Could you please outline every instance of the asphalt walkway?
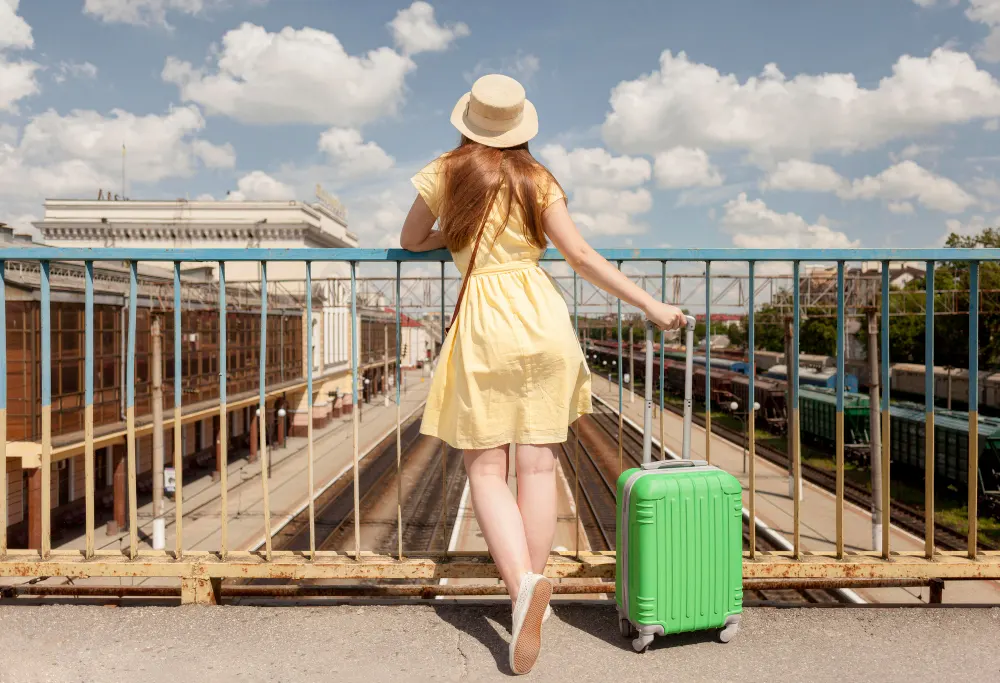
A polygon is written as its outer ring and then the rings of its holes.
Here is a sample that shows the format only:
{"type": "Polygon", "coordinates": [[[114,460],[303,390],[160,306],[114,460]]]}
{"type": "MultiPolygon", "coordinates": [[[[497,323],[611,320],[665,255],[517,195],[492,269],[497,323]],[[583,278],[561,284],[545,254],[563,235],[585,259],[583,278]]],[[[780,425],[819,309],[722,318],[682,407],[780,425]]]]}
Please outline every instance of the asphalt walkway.
{"type": "MultiPolygon", "coordinates": [[[[507,664],[510,606],[436,601],[433,605],[296,607],[118,607],[0,607],[0,683],[56,681],[172,683],[178,681],[295,683],[304,682],[498,681],[511,678],[507,664]]],[[[645,654],[636,654],[618,634],[614,607],[594,600],[588,604],[557,605],[543,632],[543,652],[528,680],[588,683],[659,681],[708,683],[764,680],[774,683],[869,681],[896,683],[1000,680],[1000,655],[996,635],[1000,628],[1000,609],[924,608],[746,609],[742,630],[730,644],[719,644],[709,632],[657,639],[645,654]]]]}

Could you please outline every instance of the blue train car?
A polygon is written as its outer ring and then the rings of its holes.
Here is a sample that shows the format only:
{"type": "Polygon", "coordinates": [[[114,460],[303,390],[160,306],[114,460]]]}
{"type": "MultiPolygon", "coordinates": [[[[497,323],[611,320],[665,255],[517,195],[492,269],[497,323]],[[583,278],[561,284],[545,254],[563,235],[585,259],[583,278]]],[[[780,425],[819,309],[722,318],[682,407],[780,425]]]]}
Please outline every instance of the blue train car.
{"type": "MultiPolygon", "coordinates": [[[[711,362],[712,368],[734,372],[748,376],[750,373],[749,365],[746,361],[712,357],[711,362]]],[[[685,356],[683,352],[667,351],[664,356],[669,359],[681,362],[685,362],[685,356]]],[[[693,357],[694,365],[705,367],[705,355],[693,357]]]]}
{"type": "MultiPolygon", "coordinates": [[[[799,379],[800,385],[806,385],[830,388],[836,388],[837,378],[836,368],[826,368],[818,370],[804,367],[799,368],[799,379]]],[[[785,365],[774,365],[764,375],[765,377],[787,381],[789,375],[785,365]]],[[[845,374],[845,391],[854,393],[858,392],[858,378],[852,374],[845,374]]]]}

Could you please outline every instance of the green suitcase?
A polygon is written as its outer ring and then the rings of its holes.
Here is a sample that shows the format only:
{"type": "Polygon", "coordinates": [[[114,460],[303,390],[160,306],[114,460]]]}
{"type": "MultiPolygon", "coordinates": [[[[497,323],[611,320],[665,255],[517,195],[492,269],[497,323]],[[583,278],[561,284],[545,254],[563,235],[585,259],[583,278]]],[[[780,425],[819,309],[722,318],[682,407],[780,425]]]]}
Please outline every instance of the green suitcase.
{"type": "MultiPolygon", "coordinates": [[[[688,318],[683,444],[681,459],[651,462],[652,382],[646,382],[643,466],[625,471],[617,481],[617,551],[616,596],[621,634],[633,638],[633,649],[642,653],[655,636],[719,628],[721,642],[729,642],[738,630],[742,609],[742,494],[740,482],[730,474],[703,461],[690,461],[691,382],[694,318],[688,318]]],[[[652,327],[647,323],[646,348],[646,377],[652,377],[652,327]]]]}

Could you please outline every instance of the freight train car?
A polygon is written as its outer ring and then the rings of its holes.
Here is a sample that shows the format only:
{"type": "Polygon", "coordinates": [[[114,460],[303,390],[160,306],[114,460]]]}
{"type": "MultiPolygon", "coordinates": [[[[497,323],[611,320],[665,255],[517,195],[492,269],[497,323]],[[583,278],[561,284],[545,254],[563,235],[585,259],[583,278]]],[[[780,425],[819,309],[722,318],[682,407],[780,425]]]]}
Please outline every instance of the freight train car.
{"type": "MultiPolygon", "coordinates": [[[[826,368],[822,370],[818,370],[802,367],[799,372],[799,385],[806,385],[830,388],[836,388],[837,372],[835,368],[826,368]]],[[[764,375],[769,378],[787,381],[787,368],[783,365],[775,365],[764,375]]],[[[858,379],[853,375],[845,373],[845,389],[856,394],[858,390],[858,379]]]]}
{"type": "MultiPolygon", "coordinates": [[[[952,485],[963,491],[967,485],[968,465],[969,423],[967,414],[945,410],[936,410],[934,419],[935,457],[935,477],[938,485],[952,485]]],[[[890,452],[891,462],[913,471],[923,471],[925,464],[925,436],[926,421],[923,406],[894,404],[890,410],[890,452]]],[[[981,498],[995,509],[1000,503],[1000,418],[980,417],[978,422],[979,436],[979,489],[981,498]]]]}
{"type": "MultiPolygon", "coordinates": [[[[762,377],[754,379],[754,397],[759,406],[756,416],[759,425],[771,431],[778,433],[784,433],[787,424],[786,405],[786,383],[762,377]]],[[[738,376],[733,378],[731,385],[734,399],[738,404],[740,412],[746,412],[746,408],[749,404],[749,377],[743,376],[738,376]]]]}
{"type": "MultiPolygon", "coordinates": [[[[803,439],[824,445],[836,444],[836,391],[819,387],[801,387],[799,394],[800,427],[803,439]]],[[[861,394],[845,392],[844,399],[844,437],[846,446],[862,446],[869,443],[870,431],[869,397],[861,394]]]]}

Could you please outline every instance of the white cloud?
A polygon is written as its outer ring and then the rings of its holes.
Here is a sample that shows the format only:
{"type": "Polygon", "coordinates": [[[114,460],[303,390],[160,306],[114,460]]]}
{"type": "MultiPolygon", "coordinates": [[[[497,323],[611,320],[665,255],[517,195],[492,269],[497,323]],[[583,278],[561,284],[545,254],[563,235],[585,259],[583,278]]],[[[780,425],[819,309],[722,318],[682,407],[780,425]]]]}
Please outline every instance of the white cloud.
{"type": "Polygon", "coordinates": [[[631,220],[631,216],[623,212],[612,212],[592,214],[577,212],[572,212],[571,216],[575,223],[585,231],[591,234],[613,236],[642,234],[646,232],[648,228],[645,224],[636,223],[631,220]]]}
{"type": "Polygon", "coordinates": [[[830,166],[795,159],[779,163],[775,169],[761,184],[761,189],[796,191],[834,192],[844,200],[875,199],[896,202],[895,212],[908,211],[899,204],[902,200],[913,200],[930,209],[954,213],[960,213],[976,203],[976,199],[951,180],[933,173],[910,160],[903,161],[888,168],[875,176],[868,176],[849,182],[830,166]]]}
{"type": "Polygon", "coordinates": [[[993,118],[986,121],[983,125],[983,130],[993,132],[1000,130],[1000,119],[993,118]]]}
{"type": "Polygon", "coordinates": [[[437,23],[433,8],[429,3],[418,0],[409,7],[398,11],[395,17],[388,25],[392,33],[395,44],[406,54],[412,55],[422,52],[438,52],[446,50],[451,43],[458,38],[469,35],[469,27],[463,23],[448,24],[443,26],[437,23]]]}
{"type": "MultiPolygon", "coordinates": [[[[909,159],[914,160],[921,156],[936,156],[948,149],[942,145],[921,145],[913,143],[903,148],[899,153],[890,153],[890,159],[895,163],[900,161],[909,159]]],[[[984,126],[984,128],[989,125],[989,120],[984,126]]]]}
{"type": "Polygon", "coordinates": [[[20,0],[0,0],[0,49],[11,48],[15,49],[30,48],[34,46],[31,26],[21,17],[17,15],[20,0]]]}
{"type": "Polygon", "coordinates": [[[96,78],[98,71],[97,67],[93,64],[89,62],[60,61],[56,68],[56,72],[53,78],[57,83],[63,83],[70,77],[80,79],[92,79],[96,78]]]}
{"type": "Polygon", "coordinates": [[[835,192],[843,189],[846,182],[844,178],[830,166],[798,159],[780,162],[777,166],[761,183],[761,189],[770,190],[827,192],[835,192]]]}
{"type": "Polygon", "coordinates": [[[682,147],[676,147],[655,156],[655,173],[658,185],[663,188],[704,187],[713,187],[721,185],[724,179],[721,173],[710,162],[708,154],[702,149],[682,147]]]}
{"type": "Polygon", "coordinates": [[[23,98],[37,94],[40,90],[35,74],[40,67],[36,62],[24,61],[10,62],[0,54],[0,111],[17,112],[16,103],[23,98]]]}
{"type": "Polygon", "coordinates": [[[652,207],[652,197],[648,190],[641,188],[634,190],[622,190],[597,187],[581,187],[574,191],[572,199],[572,206],[574,210],[590,213],[596,212],[600,213],[621,212],[628,214],[634,214],[647,213],[652,207]]]}
{"type": "Polygon", "coordinates": [[[560,145],[549,144],[539,150],[539,156],[562,185],[572,193],[569,204],[572,218],[582,230],[595,235],[626,235],[646,233],[647,225],[634,222],[634,215],[648,212],[652,205],[652,196],[643,187],[633,191],[626,189],[645,184],[652,176],[652,166],[646,159],[612,155],[602,148],[576,148],[568,151],[560,145]]]}
{"type": "Polygon", "coordinates": [[[804,157],[823,151],[849,152],[873,148],[893,139],[929,132],[940,126],[1000,116],[1000,84],[989,72],[979,69],[968,54],[938,48],[928,58],[904,55],[895,63],[891,73],[872,88],[861,87],[852,73],[801,74],[789,79],[773,63],[765,66],[760,76],[741,82],[736,76],[690,60],[685,53],[662,52],[659,69],[631,81],[622,81],[611,91],[611,109],[601,130],[608,145],[625,153],[654,153],[682,145],[712,151],[722,149],[746,149],[757,159],[804,157]]]}
{"type": "Polygon", "coordinates": [[[210,113],[226,115],[247,123],[306,123],[356,127],[382,117],[394,115],[403,100],[404,78],[416,66],[409,58],[387,47],[372,50],[361,56],[349,55],[334,34],[311,28],[296,30],[288,27],[275,34],[259,26],[246,23],[224,35],[218,54],[213,54],[214,66],[204,70],[172,57],[168,58],[162,72],[163,80],[179,85],[182,99],[202,104],[210,113]]]}
{"type": "Polygon", "coordinates": [[[196,201],[216,201],[213,195],[209,193],[200,194],[196,197],[196,201]]]}
{"type": "Polygon", "coordinates": [[[540,149],[539,156],[563,186],[569,188],[579,185],[595,185],[614,188],[622,188],[642,185],[651,178],[652,168],[648,160],[638,157],[614,156],[602,148],[578,148],[568,151],[560,145],[549,144],[540,149]]]}
{"type": "Polygon", "coordinates": [[[721,221],[724,230],[732,236],[734,246],[741,248],[853,248],[859,246],[860,242],[850,240],[844,233],[832,230],[822,217],[814,224],[810,224],[800,216],[792,212],[781,214],[771,209],[760,199],[749,201],[745,192],[726,203],[721,221]]]}
{"type": "Polygon", "coordinates": [[[897,214],[913,214],[915,211],[913,205],[909,202],[902,201],[904,202],[889,202],[887,205],[888,210],[892,213],[897,214]]]}
{"type": "Polygon", "coordinates": [[[393,167],[395,160],[374,142],[364,142],[361,133],[355,129],[333,127],[321,134],[318,147],[327,154],[336,175],[342,178],[354,178],[387,170],[393,167]]]}
{"type": "Polygon", "coordinates": [[[465,80],[470,84],[483,75],[490,73],[499,73],[507,75],[518,80],[523,84],[531,84],[534,76],[540,68],[540,61],[538,57],[529,53],[518,52],[513,58],[507,58],[496,64],[488,60],[479,61],[472,69],[464,74],[465,80]]]}
{"type": "Polygon", "coordinates": [[[227,199],[233,201],[272,200],[292,200],[296,197],[293,188],[275,179],[261,171],[254,171],[239,179],[237,185],[239,190],[228,193],[227,199]]]}
{"type": "Polygon", "coordinates": [[[20,135],[0,145],[0,196],[37,200],[48,197],[97,194],[98,188],[120,192],[122,147],[125,143],[128,178],[131,182],[152,183],[170,177],[190,176],[198,167],[199,162],[207,166],[232,166],[232,146],[218,147],[196,137],[206,123],[195,107],[179,107],[165,114],[140,116],[121,110],[114,110],[107,116],[94,111],[76,110],[64,116],[50,109],[26,123],[20,135]]]}
{"type": "Polygon", "coordinates": [[[220,146],[216,145],[204,140],[199,139],[192,142],[192,151],[204,164],[207,168],[233,168],[235,165],[236,157],[234,148],[230,143],[220,146]]]}
{"type": "Polygon", "coordinates": [[[960,213],[976,203],[976,200],[952,180],[934,174],[912,161],[907,160],[891,167],[876,176],[868,176],[856,180],[840,194],[846,198],[898,200],[913,199],[928,208],[951,213],[960,213]]]}
{"type": "MultiPolygon", "coordinates": [[[[41,68],[39,64],[29,61],[10,61],[5,54],[0,53],[0,111],[17,112],[16,104],[19,100],[38,93],[40,88],[36,79],[36,72],[41,68]]],[[[20,0],[0,0],[0,50],[31,49],[34,45],[31,27],[23,18],[17,15],[20,0]]]]}
{"type": "Polygon", "coordinates": [[[988,62],[1000,62],[1000,0],[969,0],[969,6],[965,14],[970,20],[986,25],[990,30],[989,35],[975,47],[976,56],[988,62]]]}
{"type": "MultiPolygon", "coordinates": [[[[208,11],[221,8],[232,3],[232,0],[85,0],[83,12],[109,23],[124,23],[136,25],[157,25],[167,28],[171,28],[167,21],[167,13],[172,12],[192,16],[201,15],[208,11]]],[[[245,0],[250,3],[261,4],[268,0],[245,0]]]]}
{"type": "Polygon", "coordinates": [[[945,222],[946,228],[938,243],[943,245],[951,234],[955,234],[966,237],[976,236],[983,232],[986,228],[1000,226],[1000,217],[996,217],[989,221],[981,215],[974,215],[966,222],[956,219],[950,219],[945,222]]]}

